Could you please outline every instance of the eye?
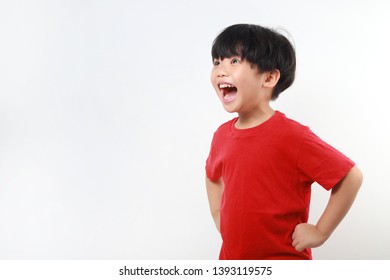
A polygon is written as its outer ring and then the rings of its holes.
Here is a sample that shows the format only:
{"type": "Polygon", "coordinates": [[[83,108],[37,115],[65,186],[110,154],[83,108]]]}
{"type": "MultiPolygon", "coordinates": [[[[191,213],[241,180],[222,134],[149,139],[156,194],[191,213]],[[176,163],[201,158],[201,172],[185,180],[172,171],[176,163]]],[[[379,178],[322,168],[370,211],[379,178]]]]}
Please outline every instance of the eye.
{"type": "Polygon", "coordinates": [[[220,61],[216,59],[213,61],[213,65],[216,66],[220,65],[220,61]]]}
{"type": "Polygon", "coordinates": [[[231,63],[232,64],[236,64],[240,63],[240,59],[236,58],[232,58],[231,63]]]}

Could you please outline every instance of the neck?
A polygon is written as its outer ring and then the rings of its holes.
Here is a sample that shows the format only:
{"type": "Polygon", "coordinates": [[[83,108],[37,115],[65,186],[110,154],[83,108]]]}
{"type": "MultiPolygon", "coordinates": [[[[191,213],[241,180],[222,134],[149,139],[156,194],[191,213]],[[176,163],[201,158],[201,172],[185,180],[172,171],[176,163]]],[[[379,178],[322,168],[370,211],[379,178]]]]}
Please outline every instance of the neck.
{"type": "Polygon", "coordinates": [[[263,108],[260,108],[256,111],[244,114],[243,113],[239,114],[239,117],[235,125],[237,127],[235,128],[244,129],[249,128],[257,126],[266,121],[273,116],[275,112],[270,106],[267,106],[263,108]]]}

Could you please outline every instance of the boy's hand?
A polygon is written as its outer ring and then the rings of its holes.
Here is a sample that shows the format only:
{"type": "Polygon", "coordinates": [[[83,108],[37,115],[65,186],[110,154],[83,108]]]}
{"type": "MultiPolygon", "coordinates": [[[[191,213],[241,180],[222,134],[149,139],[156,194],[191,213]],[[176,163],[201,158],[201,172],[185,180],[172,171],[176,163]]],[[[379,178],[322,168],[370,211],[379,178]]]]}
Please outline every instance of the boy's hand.
{"type": "Polygon", "coordinates": [[[306,248],[314,248],[320,246],[325,242],[328,237],[324,234],[314,225],[306,223],[301,223],[296,226],[294,231],[292,235],[292,244],[298,252],[302,251],[306,248]]]}
{"type": "Polygon", "coordinates": [[[342,180],[335,186],[332,189],[331,195],[325,210],[324,211],[316,225],[304,223],[299,224],[296,226],[292,236],[292,244],[298,252],[308,248],[313,248],[322,245],[329,237],[347,213],[351,206],[361,185],[363,177],[361,172],[355,165],[342,180]]]}

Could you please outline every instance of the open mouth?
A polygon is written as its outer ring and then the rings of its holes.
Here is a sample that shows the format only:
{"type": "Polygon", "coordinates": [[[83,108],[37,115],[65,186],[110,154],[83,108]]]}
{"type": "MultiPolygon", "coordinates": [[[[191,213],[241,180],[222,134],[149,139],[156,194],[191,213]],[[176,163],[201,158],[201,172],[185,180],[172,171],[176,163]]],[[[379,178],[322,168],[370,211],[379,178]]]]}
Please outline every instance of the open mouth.
{"type": "Polygon", "coordinates": [[[218,85],[218,86],[222,95],[223,101],[226,103],[230,102],[234,100],[237,94],[237,88],[231,84],[226,83],[222,83],[218,85]]]}

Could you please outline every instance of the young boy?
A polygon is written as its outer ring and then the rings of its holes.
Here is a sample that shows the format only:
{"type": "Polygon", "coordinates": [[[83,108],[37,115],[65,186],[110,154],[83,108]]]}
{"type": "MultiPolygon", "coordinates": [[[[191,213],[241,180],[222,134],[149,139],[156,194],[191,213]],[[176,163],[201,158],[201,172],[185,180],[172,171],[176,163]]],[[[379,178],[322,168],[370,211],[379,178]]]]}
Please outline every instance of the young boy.
{"type": "Polygon", "coordinates": [[[282,113],[271,108],[270,102],[293,83],[295,75],[295,52],[289,41],[282,35],[270,29],[255,25],[240,24],[227,27],[215,40],[212,47],[213,68],[211,75],[211,82],[225,110],[238,113],[237,117],[220,126],[214,135],[206,165],[206,184],[211,213],[223,240],[219,259],[312,259],[311,248],[320,246],[327,240],[349,210],[362,183],[362,174],[351,160],[316,136],[309,128],[289,119],[282,113]],[[316,181],[327,190],[332,190],[328,204],[316,225],[308,224],[311,184],[316,181]]]}

